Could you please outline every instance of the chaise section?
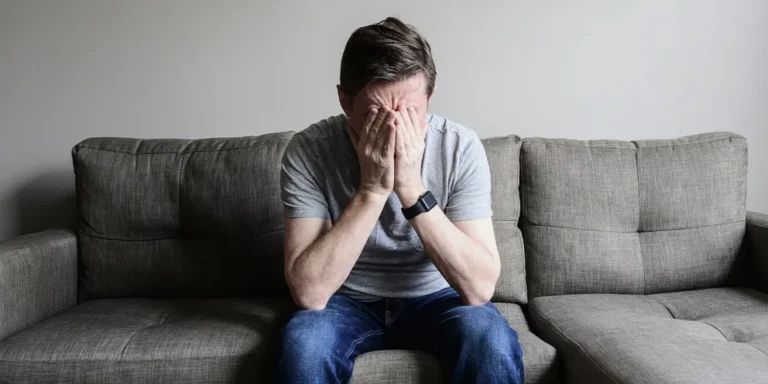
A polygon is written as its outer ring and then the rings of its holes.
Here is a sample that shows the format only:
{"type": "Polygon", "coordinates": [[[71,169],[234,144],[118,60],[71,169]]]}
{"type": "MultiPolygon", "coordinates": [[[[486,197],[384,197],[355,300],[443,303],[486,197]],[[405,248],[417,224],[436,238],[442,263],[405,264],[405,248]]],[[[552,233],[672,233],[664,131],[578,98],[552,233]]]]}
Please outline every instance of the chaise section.
{"type": "Polygon", "coordinates": [[[288,298],[260,298],[256,299],[105,299],[86,302],[30,327],[0,343],[0,382],[75,382],[98,383],[162,382],[263,382],[269,356],[280,327],[295,308],[288,298]]]}
{"type": "Polygon", "coordinates": [[[530,305],[531,317],[542,337],[555,345],[565,356],[565,377],[569,383],[731,383],[752,384],[765,383],[768,372],[768,294],[748,288],[714,288],[709,289],[650,295],[589,294],[542,297],[533,299],[530,305]]]}
{"type": "Polygon", "coordinates": [[[768,296],[750,287],[749,271],[766,267],[759,254],[764,242],[763,218],[746,214],[747,144],[743,137],[729,132],[715,132],[667,140],[626,141],[606,140],[587,141],[537,138],[524,139],[521,151],[521,228],[524,235],[531,321],[539,335],[562,352],[565,382],[577,383],[764,383],[768,373],[768,354],[764,353],[768,331],[768,296]],[[753,266],[748,263],[744,248],[745,233],[751,243],[753,266]]]}

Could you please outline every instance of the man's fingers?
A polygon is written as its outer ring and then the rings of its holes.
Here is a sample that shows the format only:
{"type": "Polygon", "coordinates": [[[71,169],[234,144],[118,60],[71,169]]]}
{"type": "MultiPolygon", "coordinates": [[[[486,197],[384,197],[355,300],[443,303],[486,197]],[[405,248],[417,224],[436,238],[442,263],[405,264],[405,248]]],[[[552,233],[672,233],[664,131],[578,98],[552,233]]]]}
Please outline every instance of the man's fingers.
{"type": "Polygon", "coordinates": [[[360,131],[359,136],[364,146],[373,143],[376,136],[373,132],[376,120],[380,116],[385,113],[380,113],[378,109],[374,108],[369,111],[363,124],[360,131]]]}
{"type": "Polygon", "coordinates": [[[398,140],[402,141],[403,149],[404,149],[411,145],[411,138],[412,132],[410,132],[412,128],[408,126],[409,119],[406,115],[405,107],[401,106],[398,107],[397,114],[397,125],[402,128],[397,132],[398,140]]]}
{"type": "Polygon", "coordinates": [[[350,125],[347,125],[347,130],[350,136],[352,143],[356,149],[359,145],[360,139],[358,135],[350,125]]]}
{"type": "Polygon", "coordinates": [[[362,137],[366,137],[369,133],[372,126],[377,116],[378,112],[377,108],[373,108],[368,111],[366,118],[361,128],[361,132],[360,133],[362,137]]]}
{"type": "Polygon", "coordinates": [[[383,151],[384,157],[389,159],[393,158],[395,151],[397,133],[397,129],[394,123],[389,123],[386,128],[388,132],[386,144],[384,146],[383,151]]]}
{"type": "Polygon", "coordinates": [[[426,126],[424,121],[419,121],[419,118],[414,107],[409,107],[407,113],[408,118],[409,118],[414,129],[414,134],[417,136],[422,137],[425,132],[425,128],[426,126]]]}
{"type": "Polygon", "coordinates": [[[419,127],[413,125],[411,117],[409,113],[409,108],[407,108],[403,105],[399,105],[398,110],[399,114],[402,116],[403,124],[405,127],[409,136],[416,136],[417,134],[416,129],[419,127]]]}
{"type": "Polygon", "coordinates": [[[387,109],[379,111],[377,115],[375,120],[371,127],[369,134],[371,141],[377,138],[382,127],[385,125],[389,118],[391,111],[387,109]]]}
{"type": "Polygon", "coordinates": [[[402,129],[398,129],[395,133],[396,138],[395,139],[395,150],[397,156],[404,156],[407,151],[406,147],[405,138],[409,135],[402,129]]]}

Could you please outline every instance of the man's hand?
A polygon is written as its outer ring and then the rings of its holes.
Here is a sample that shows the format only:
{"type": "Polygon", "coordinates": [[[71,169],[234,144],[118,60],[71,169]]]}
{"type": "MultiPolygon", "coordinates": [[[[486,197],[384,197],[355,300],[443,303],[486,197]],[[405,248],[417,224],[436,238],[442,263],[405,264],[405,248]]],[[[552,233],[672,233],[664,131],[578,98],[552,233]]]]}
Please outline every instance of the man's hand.
{"type": "Polygon", "coordinates": [[[414,107],[407,108],[403,105],[399,105],[397,111],[397,125],[401,128],[397,130],[396,139],[395,162],[394,191],[400,200],[402,206],[407,208],[415,204],[418,200],[419,196],[426,191],[421,179],[421,169],[425,146],[426,123],[419,120],[414,107]]]}
{"type": "Polygon", "coordinates": [[[368,114],[359,135],[349,126],[348,131],[356,150],[360,164],[361,177],[359,191],[363,193],[368,193],[386,199],[393,190],[395,181],[395,152],[396,130],[395,122],[396,112],[388,109],[380,111],[376,109],[371,109],[368,114]]]}

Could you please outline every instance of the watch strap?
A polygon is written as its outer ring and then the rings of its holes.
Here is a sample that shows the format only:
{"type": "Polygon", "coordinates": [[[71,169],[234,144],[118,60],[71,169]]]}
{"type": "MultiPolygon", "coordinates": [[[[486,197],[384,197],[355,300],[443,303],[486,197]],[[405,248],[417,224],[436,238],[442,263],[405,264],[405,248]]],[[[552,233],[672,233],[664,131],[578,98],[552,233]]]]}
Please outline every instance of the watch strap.
{"type": "Polygon", "coordinates": [[[433,194],[429,190],[419,197],[418,201],[412,206],[407,208],[402,208],[402,212],[407,220],[409,221],[420,214],[424,213],[429,211],[437,205],[437,201],[433,194]]]}

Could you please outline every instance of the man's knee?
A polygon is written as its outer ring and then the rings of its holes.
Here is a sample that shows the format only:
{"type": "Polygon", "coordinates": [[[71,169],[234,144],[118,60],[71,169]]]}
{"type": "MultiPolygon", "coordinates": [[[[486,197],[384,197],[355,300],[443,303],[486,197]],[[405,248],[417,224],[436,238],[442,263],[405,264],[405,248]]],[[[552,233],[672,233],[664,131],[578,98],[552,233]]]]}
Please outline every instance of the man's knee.
{"type": "Polygon", "coordinates": [[[340,337],[342,331],[338,322],[338,315],[327,309],[322,310],[303,310],[296,312],[282,331],[278,367],[278,382],[314,382],[319,380],[325,382],[337,382],[351,370],[352,363],[346,359],[339,352],[342,348],[340,337]]]}
{"type": "Polygon", "coordinates": [[[492,353],[496,352],[509,351],[514,348],[518,343],[517,338],[517,334],[495,308],[490,305],[483,306],[464,306],[453,308],[451,332],[463,342],[471,347],[476,346],[481,351],[492,353]]]}
{"type": "Polygon", "coordinates": [[[289,355],[293,357],[300,357],[300,361],[308,358],[315,359],[324,357],[332,351],[332,347],[337,341],[337,322],[334,314],[327,310],[303,310],[296,312],[282,331],[282,349],[283,355],[289,355]]]}
{"type": "Polygon", "coordinates": [[[523,352],[517,334],[491,303],[484,306],[462,306],[453,309],[449,320],[455,343],[460,346],[456,357],[461,377],[469,381],[469,377],[480,376],[493,382],[524,383],[523,352]]]}

